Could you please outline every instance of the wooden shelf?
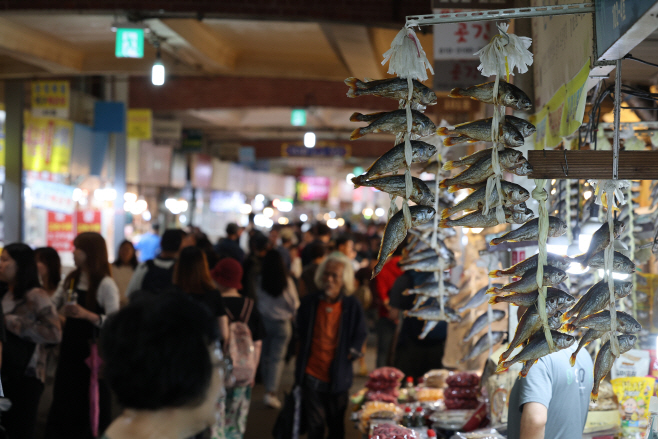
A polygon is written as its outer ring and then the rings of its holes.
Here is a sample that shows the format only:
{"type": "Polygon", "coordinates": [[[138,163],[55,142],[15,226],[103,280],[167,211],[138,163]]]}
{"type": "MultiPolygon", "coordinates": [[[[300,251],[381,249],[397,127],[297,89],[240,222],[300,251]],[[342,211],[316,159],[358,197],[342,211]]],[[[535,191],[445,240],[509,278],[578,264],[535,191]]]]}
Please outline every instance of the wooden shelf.
{"type": "MultiPolygon", "coordinates": [[[[566,161],[568,168],[565,164],[565,151],[555,151],[533,150],[528,152],[528,160],[534,171],[527,178],[538,179],[612,179],[612,161],[613,155],[612,151],[593,151],[589,150],[573,151],[566,151],[566,161]]],[[[658,180],[658,151],[621,151],[619,158],[618,178],[632,180],[658,180]]]]}

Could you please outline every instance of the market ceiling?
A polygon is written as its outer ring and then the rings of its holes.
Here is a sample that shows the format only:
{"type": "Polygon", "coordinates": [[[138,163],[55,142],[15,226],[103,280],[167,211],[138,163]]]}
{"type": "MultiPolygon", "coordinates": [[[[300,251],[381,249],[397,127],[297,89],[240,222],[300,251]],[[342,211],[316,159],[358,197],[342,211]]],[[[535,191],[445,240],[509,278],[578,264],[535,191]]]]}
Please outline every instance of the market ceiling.
{"type": "MultiPolygon", "coordinates": [[[[298,129],[290,126],[289,111],[291,107],[306,107],[317,131],[338,140],[347,138],[353,126],[347,120],[352,111],[390,110],[378,99],[347,99],[342,81],[349,76],[380,78],[387,76],[379,61],[408,15],[432,12],[432,0],[364,0],[338,1],[270,0],[266,1],[222,0],[66,0],[55,2],[48,0],[6,0],[0,3],[0,79],[105,75],[130,78],[130,107],[153,108],[156,113],[183,120],[184,126],[205,129],[217,140],[285,140],[299,137],[298,129]],[[146,43],[144,59],[116,58],[114,54],[115,35],[111,30],[112,24],[129,20],[142,21],[164,40],[161,47],[168,78],[164,86],[156,88],[147,79],[155,57],[155,47],[146,43]]],[[[649,85],[658,80],[653,68],[636,63],[629,63],[624,72],[624,82],[649,85]]],[[[634,56],[656,62],[658,35],[654,34],[633,50],[634,56]]],[[[420,35],[422,45],[428,54],[432,53],[431,27],[426,27],[428,34],[420,35]]],[[[437,121],[446,113],[440,103],[429,111],[437,121]]],[[[373,150],[363,142],[354,151],[354,155],[373,150]]],[[[529,0],[518,0],[513,6],[528,6],[529,0]]]]}

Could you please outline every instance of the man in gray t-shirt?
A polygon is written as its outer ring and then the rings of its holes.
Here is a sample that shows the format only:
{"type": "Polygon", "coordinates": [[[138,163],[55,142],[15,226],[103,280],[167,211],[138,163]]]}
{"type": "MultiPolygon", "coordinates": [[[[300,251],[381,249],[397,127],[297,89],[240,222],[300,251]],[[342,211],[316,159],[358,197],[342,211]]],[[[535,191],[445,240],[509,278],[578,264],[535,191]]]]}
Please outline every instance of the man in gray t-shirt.
{"type": "Polygon", "coordinates": [[[576,347],[576,345],[541,358],[530,370],[526,378],[521,378],[516,381],[510,394],[508,417],[508,439],[537,439],[541,438],[560,439],[581,439],[587,416],[590,396],[593,385],[593,362],[588,352],[583,348],[577,356],[575,367],[571,366],[569,360],[576,347]]]}

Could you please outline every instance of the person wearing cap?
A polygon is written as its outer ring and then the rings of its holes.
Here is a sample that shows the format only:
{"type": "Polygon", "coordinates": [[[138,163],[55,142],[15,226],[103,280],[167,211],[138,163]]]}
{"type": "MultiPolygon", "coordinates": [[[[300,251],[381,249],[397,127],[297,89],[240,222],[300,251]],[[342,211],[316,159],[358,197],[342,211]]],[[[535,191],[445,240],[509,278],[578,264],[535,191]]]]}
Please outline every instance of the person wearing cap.
{"type": "MultiPolygon", "coordinates": [[[[224,307],[229,318],[229,322],[240,321],[246,322],[250,330],[255,352],[255,364],[259,362],[262,345],[262,340],[265,332],[261,317],[252,299],[243,296],[238,292],[242,287],[241,280],[243,273],[242,266],[235,258],[224,258],[218,262],[210,273],[221,294],[224,307]]],[[[229,439],[242,439],[246,429],[246,423],[250,405],[253,382],[246,386],[237,386],[226,389],[225,414],[223,421],[218,423],[215,428],[222,429],[224,434],[213,434],[212,437],[223,437],[229,439]]]]}
{"type": "Polygon", "coordinates": [[[245,254],[239,243],[243,228],[239,227],[236,223],[229,223],[226,228],[226,232],[227,236],[219,240],[215,248],[215,250],[220,258],[229,257],[235,259],[241,264],[244,262],[245,254]]]}

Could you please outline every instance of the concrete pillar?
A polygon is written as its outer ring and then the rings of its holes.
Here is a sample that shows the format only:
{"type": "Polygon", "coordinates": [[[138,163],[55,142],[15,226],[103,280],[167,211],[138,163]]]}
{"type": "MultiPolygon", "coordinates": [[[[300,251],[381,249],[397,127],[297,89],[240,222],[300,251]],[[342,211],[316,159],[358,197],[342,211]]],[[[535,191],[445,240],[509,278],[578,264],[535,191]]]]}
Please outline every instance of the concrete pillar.
{"type": "Polygon", "coordinates": [[[22,241],[24,236],[24,201],[23,194],[24,190],[23,173],[23,131],[24,125],[23,118],[25,93],[23,80],[6,80],[5,85],[5,109],[6,113],[5,126],[5,181],[3,189],[3,195],[4,209],[3,213],[4,229],[4,244],[22,241]]]}

